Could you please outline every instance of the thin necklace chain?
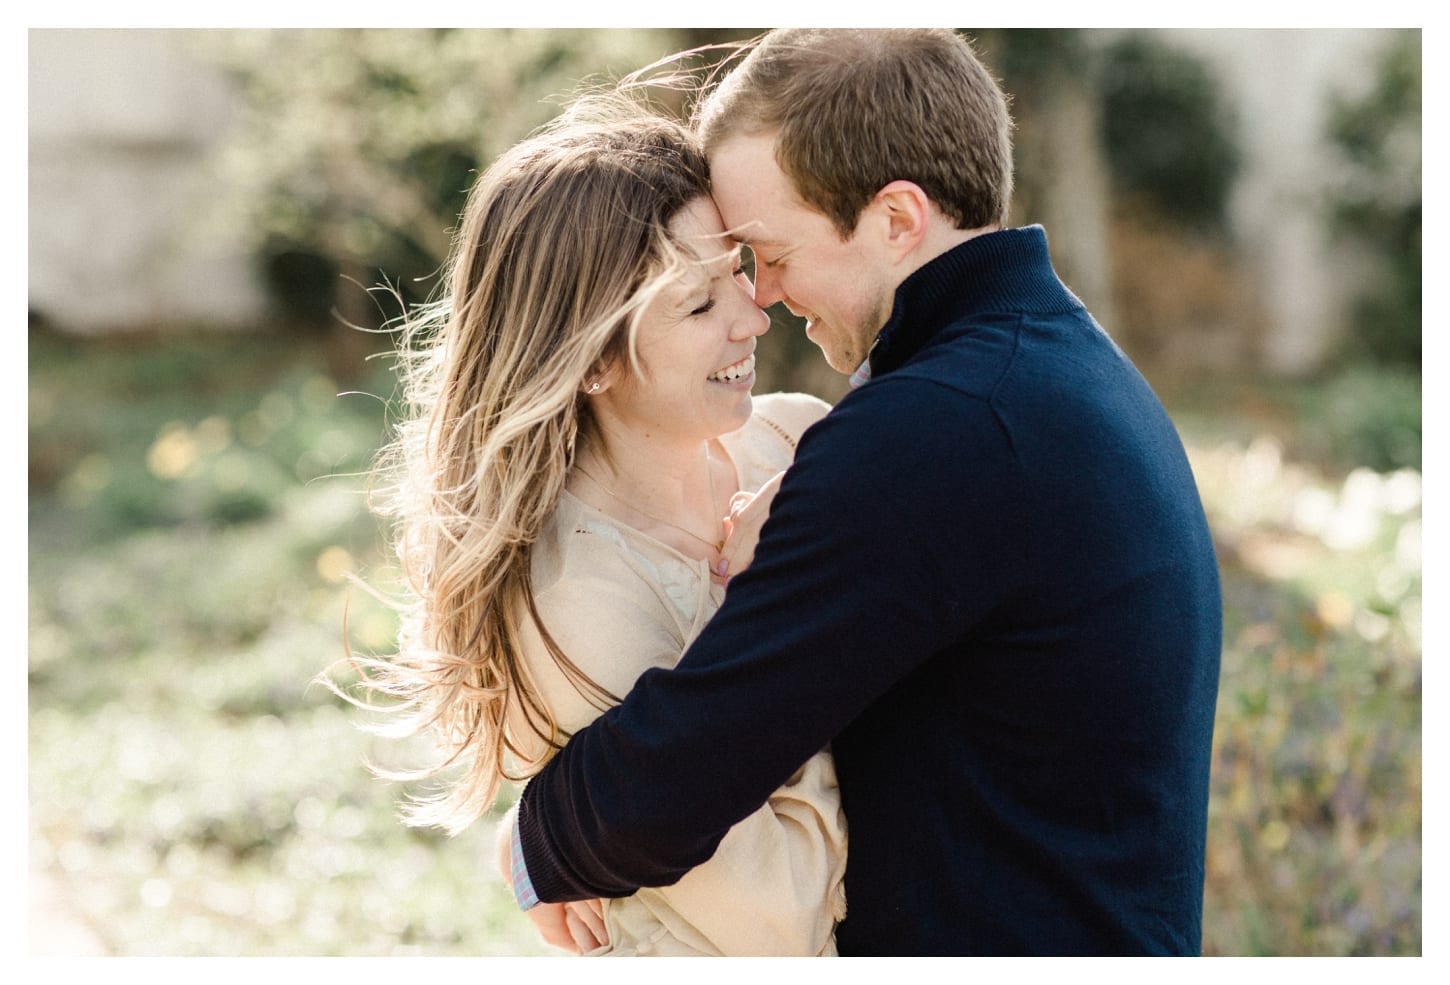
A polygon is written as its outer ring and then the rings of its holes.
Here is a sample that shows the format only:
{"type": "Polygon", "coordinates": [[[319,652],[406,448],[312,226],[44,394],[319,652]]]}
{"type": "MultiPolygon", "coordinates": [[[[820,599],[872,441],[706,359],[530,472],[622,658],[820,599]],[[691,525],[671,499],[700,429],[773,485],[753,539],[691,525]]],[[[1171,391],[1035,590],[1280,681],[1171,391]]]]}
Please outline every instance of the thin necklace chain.
{"type": "MultiPolygon", "coordinates": [[[[638,513],[681,532],[707,546],[718,554],[723,548],[725,542],[723,536],[718,541],[711,541],[684,527],[622,498],[607,485],[576,461],[574,468],[591,481],[608,496],[617,502],[638,513]]],[[[706,468],[710,502],[713,509],[717,503],[713,473],[713,462],[707,447],[706,452],[706,468]]]]}

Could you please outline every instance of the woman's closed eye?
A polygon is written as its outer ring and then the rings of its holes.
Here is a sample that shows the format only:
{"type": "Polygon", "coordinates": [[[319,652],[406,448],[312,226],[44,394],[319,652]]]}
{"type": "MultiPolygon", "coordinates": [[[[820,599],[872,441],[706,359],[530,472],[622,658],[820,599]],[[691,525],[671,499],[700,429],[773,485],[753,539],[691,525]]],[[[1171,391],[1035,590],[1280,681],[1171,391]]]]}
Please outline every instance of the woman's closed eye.
{"type": "MultiPolygon", "coordinates": [[[[690,316],[698,316],[706,314],[712,310],[716,303],[716,299],[714,291],[701,303],[689,312],[690,316]]],[[[730,274],[732,280],[745,276],[745,269],[743,265],[736,265],[730,274]]]]}

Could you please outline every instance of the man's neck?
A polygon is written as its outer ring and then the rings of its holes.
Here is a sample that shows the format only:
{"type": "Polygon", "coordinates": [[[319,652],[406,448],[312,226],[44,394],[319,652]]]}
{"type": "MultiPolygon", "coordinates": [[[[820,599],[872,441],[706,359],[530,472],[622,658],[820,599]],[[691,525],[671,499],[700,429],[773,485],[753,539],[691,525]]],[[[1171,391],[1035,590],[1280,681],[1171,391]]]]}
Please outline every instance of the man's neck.
{"type": "Polygon", "coordinates": [[[1004,227],[998,224],[972,229],[961,229],[951,225],[944,217],[938,216],[941,221],[932,223],[925,237],[915,253],[918,262],[912,267],[907,276],[953,249],[970,240],[989,233],[1000,231],[1004,227]]]}

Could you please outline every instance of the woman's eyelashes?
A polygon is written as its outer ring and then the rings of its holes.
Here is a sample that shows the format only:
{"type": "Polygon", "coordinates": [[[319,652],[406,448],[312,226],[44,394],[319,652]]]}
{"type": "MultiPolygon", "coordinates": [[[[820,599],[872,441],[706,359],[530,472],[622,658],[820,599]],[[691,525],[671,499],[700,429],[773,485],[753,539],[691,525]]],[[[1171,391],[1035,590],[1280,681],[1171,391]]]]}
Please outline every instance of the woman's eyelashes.
{"type": "MultiPolygon", "coordinates": [[[[706,314],[713,309],[716,303],[716,295],[712,292],[705,300],[689,312],[689,316],[698,316],[706,314]]],[[[738,265],[732,270],[731,278],[736,279],[746,274],[745,269],[743,265],[738,265]]]]}

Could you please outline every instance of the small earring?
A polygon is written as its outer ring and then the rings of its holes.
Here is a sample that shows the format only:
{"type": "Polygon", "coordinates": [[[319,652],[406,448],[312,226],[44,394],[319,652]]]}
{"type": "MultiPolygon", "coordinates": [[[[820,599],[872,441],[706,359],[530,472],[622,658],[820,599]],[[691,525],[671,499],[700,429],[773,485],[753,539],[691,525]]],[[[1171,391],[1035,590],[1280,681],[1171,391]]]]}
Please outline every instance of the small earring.
{"type": "Polygon", "coordinates": [[[602,388],[599,380],[590,382],[586,390],[587,393],[592,394],[598,393],[602,388]]]}

